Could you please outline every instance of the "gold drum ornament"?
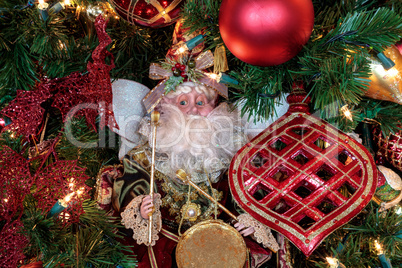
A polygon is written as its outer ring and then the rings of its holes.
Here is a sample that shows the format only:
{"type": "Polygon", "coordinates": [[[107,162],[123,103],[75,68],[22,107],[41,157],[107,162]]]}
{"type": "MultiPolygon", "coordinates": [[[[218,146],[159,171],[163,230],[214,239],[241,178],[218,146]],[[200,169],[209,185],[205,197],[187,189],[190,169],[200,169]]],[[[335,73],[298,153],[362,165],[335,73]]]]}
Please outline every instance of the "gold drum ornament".
{"type": "Polygon", "coordinates": [[[243,267],[247,258],[247,250],[245,242],[240,233],[233,227],[220,220],[208,220],[199,223],[193,226],[184,233],[180,238],[176,251],[176,257],[178,268],[186,268],[190,267],[199,268],[223,268],[225,267],[230,268],[243,267]]]}

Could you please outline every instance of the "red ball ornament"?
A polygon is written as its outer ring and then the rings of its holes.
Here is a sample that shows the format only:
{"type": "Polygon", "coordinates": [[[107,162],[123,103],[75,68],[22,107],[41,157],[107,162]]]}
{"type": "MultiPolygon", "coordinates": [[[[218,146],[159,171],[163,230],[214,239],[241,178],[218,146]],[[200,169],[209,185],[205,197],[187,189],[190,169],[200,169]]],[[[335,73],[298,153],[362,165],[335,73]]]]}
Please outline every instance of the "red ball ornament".
{"type": "Polygon", "coordinates": [[[120,17],[126,20],[130,23],[154,28],[164,27],[172,24],[178,20],[181,6],[182,4],[182,0],[111,0],[110,3],[120,17]]]}
{"type": "Polygon", "coordinates": [[[242,0],[223,0],[220,8],[219,21],[219,27],[223,41],[227,47],[236,57],[245,62],[253,65],[262,66],[270,66],[282,64],[297,55],[305,43],[309,40],[314,24],[314,8],[311,0],[250,0],[246,1],[242,0]]]}

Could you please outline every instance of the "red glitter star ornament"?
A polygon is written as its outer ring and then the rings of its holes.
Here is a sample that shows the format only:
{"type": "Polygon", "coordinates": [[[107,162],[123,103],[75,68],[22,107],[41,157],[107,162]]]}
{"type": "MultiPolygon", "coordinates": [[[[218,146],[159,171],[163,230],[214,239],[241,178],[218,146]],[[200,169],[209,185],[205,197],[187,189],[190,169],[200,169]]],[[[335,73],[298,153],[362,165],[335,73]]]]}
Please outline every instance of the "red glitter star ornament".
{"type": "Polygon", "coordinates": [[[3,146],[0,152],[0,221],[5,224],[0,231],[0,240],[2,244],[0,248],[0,267],[17,267],[18,262],[24,258],[23,250],[29,241],[21,232],[23,225],[20,219],[22,215],[23,207],[23,201],[25,197],[30,191],[33,184],[34,180],[29,171],[28,161],[20,155],[7,146],[3,146]]]}
{"type": "Polygon", "coordinates": [[[51,96],[46,85],[41,84],[37,86],[36,90],[28,91],[18,90],[16,98],[12,101],[9,104],[6,108],[1,111],[1,114],[8,117],[12,120],[11,124],[3,128],[3,131],[9,130],[14,131],[22,135],[26,136],[32,135],[36,135],[39,127],[43,119],[45,109],[41,107],[41,104],[47,100],[51,96]]]}
{"type": "Polygon", "coordinates": [[[2,244],[0,248],[0,267],[18,267],[19,261],[24,259],[25,257],[23,253],[23,249],[25,248],[28,243],[28,239],[20,232],[23,226],[22,221],[16,220],[11,223],[7,223],[2,229],[0,233],[0,240],[2,244]]]}
{"type": "Polygon", "coordinates": [[[34,182],[34,178],[30,175],[28,161],[20,155],[7,146],[3,146],[0,152],[0,220],[4,220],[10,223],[15,216],[21,217],[23,207],[22,203],[26,195],[29,193],[34,182]]]}
{"type": "Polygon", "coordinates": [[[75,72],[64,78],[53,79],[49,84],[49,88],[54,94],[54,99],[52,106],[60,110],[63,118],[63,122],[66,122],[76,116],[84,116],[88,125],[92,126],[93,129],[96,130],[96,121],[98,106],[96,102],[83,93],[91,83],[91,81],[87,75],[82,75],[77,72],[75,72]]]}

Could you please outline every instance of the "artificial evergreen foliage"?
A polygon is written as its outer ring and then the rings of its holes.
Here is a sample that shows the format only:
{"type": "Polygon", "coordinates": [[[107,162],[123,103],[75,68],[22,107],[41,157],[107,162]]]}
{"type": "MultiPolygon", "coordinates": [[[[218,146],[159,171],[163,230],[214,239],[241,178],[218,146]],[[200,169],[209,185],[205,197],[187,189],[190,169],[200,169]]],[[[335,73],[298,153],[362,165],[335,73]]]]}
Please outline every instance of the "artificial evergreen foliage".
{"type": "Polygon", "coordinates": [[[61,222],[57,220],[57,215],[49,218],[40,211],[35,208],[35,201],[26,197],[25,210],[25,214],[23,219],[24,227],[24,231],[30,239],[30,243],[26,249],[26,255],[42,260],[44,267],[59,267],[61,263],[68,267],[114,267],[118,265],[122,267],[134,267],[136,262],[134,257],[128,257],[123,253],[127,249],[117,240],[121,237],[118,233],[117,228],[121,226],[115,223],[116,219],[107,215],[106,212],[98,209],[95,202],[91,201],[84,203],[84,207],[85,213],[80,217],[80,222],[67,227],[61,222]]]}

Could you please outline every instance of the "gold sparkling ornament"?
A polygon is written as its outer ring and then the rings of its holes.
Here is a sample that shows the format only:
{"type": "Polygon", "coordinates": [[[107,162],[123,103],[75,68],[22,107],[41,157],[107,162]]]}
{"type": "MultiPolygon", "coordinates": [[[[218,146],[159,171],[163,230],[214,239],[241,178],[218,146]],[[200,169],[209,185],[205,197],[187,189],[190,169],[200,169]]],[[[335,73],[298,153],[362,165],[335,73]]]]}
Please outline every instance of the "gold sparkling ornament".
{"type": "Polygon", "coordinates": [[[192,203],[190,202],[186,204],[180,209],[183,219],[188,220],[192,222],[197,220],[197,217],[201,215],[201,211],[200,206],[199,204],[192,203]]]}
{"type": "Polygon", "coordinates": [[[396,46],[391,46],[384,51],[384,55],[392,60],[395,64],[395,66],[389,70],[385,70],[379,61],[372,60],[371,67],[372,74],[370,78],[371,81],[369,87],[365,95],[368,97],[375,99],[389,101],[400,104],[402,104],[402,56],[396,46]]]}

